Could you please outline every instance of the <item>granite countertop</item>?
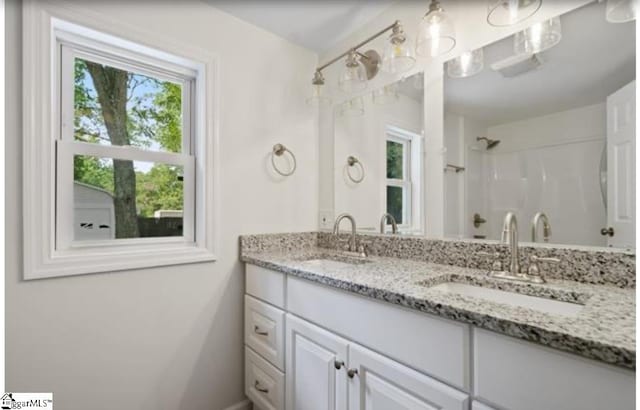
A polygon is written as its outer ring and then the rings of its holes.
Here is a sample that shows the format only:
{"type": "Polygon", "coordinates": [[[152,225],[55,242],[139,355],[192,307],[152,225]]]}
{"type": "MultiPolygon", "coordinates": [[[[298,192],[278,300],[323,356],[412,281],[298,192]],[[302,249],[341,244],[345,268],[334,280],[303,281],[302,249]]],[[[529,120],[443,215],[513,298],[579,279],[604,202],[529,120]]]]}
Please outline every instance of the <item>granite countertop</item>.
{"type": "Polygon", "coordinates": [[[542,285],[488,278],[487,271],[399,258],[369,256],[366,263],[354,264],[311,263],[307,260],[318,258],[340,260],[341,254],[325,248],[312,247],[304,249],[271,250],[242,252],[242,261],[390,303],[470,324],[507,335],[622,367],[635,369],[635,291],[606,285],[595,285],[563,280],[551,280],[542,285]],[[524,294],[583,304],[582,310],[574,317],[542,312],[526,308],[491,302],[483,299],[444,292],[429,287],[446,282],[456,282],[482,285],[491,288],[517,291],[524,294]]]}

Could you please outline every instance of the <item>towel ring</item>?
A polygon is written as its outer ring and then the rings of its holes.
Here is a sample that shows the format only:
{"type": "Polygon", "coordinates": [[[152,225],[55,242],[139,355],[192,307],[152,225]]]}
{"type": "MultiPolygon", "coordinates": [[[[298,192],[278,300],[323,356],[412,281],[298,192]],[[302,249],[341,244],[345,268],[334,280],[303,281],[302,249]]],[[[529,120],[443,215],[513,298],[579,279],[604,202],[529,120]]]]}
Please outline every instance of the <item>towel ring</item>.
{"type": "Polygon", "coordinates": [[[347,175],[350,180],[355,183],[359,183],[363,181],[365,177],[365,170],[362,164],[357,158],[353,156],[349,156],[347,159],[348,168],[347,169],[347,175]],[[354,178],[351,173],[350,169],[355,166],[358,165],[360,169],[361,176],[358,178],[354,178]]]}
{"type": "Polygon", "coordinates": [[[278,143],[273,146],[271,157],[271,162],[274,169],[277,173],[281,175],[286,177],[291,175],[295,172],[297,165],[296,158],[292,151],[291,151],[282,144],[278,143]],[[275,162],[275,156],[281,156],[285,154],[287,151],[291,157],[293,162],[293,166],[289,172],[284,172],[280,170],[277,166],[275,162]]]}

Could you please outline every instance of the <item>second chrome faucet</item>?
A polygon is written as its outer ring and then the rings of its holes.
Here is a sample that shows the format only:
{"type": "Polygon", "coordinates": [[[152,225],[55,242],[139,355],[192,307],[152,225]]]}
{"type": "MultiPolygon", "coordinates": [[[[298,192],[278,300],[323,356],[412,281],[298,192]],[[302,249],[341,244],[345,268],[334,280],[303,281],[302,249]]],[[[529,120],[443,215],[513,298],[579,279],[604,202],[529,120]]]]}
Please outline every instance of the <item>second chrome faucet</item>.
{"type": "MultiPolygon", "coordinates": [[[[508,212],[505,217],[503,225],[502,236],[502,242],[508,245],[510,254],[508,271],[496,270],[494,268],[501,265],[501,253],[492,254],[495,258],[492,264],[491,276],[498,278],[524,281],[534,283],[546,283],[539,266],[540,263],[558,263],[561,261],[556,258],[547,258],[530,255],[528,259],[529,264],[525,273],[521,271],[519,254],[518,237],[518,228],[516,215],[512,212],[508,212]]],[[[544,225],[544,231],[545,239],[548,240],[551,230],[548,220],[545,214],[538,212],[533,220],[533,231],[535,232],[538,223],[542,218],[544,225]]]]}

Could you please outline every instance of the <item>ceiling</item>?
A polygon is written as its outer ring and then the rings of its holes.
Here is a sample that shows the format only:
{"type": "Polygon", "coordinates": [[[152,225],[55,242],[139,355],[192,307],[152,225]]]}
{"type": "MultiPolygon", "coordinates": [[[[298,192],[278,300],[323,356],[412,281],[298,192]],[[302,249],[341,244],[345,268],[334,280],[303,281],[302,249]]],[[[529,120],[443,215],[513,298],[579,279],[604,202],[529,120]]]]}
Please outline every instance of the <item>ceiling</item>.
{"type": "Polygon", "coordinates": [[[223,11],[282,37],[292,42],[319,53],[325,52],[365,24],[392,4],[396,0],[308,0],[304,1],[284,0],[273,0],[269,1],[259,0],[203,0],[207,3],[223,11]]]}
{"type": "Polygon", "coordinates": [[[490,65],[513,54],[513,38],[509,37],[484,48],[484,70],[479,74],[469,78],[453,79],[445,75],[444,93],[445,97],[445,110],[483,121],[490,126],[549,114],[606,101],[606,97],[635,78],[635,23],[612,24],[605,21],[605,2],[591,4],[561,16],[562,38],[559,44],[539,55],[545,61],[538,69],[513,78],[506,78],[490,69],[490,65]]]}

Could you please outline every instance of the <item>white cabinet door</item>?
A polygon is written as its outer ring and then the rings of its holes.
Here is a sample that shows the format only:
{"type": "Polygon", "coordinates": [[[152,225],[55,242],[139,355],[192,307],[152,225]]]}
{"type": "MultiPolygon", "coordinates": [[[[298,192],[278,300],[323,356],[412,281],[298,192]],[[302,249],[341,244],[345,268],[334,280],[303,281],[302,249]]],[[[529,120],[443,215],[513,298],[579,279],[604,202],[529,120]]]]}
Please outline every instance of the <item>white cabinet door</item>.
{"type": "Polygon", "coordinates": [[[467,410],[469,405],[469,399],[468,395],[387,358],[355,344],[350,344],[349,349],[349,374],[354,376],[349,379],[349,410],[375,410],[379,409],[392,410],[467,410]]]}
{"type": "Polygon", "coordinates": [[[607,164],[608,168],[607,199],[608,245],[615,247],[635,248],[635,123],[635,80],[611,95],[607,99],[607,164]]]}
{"type": "Polygon", "coordinates": [[[347,410],[347,387],[345,363],[347,363],[347,341],[331,333],[287,313],[286,318],[286,410],[347,410]]]}

